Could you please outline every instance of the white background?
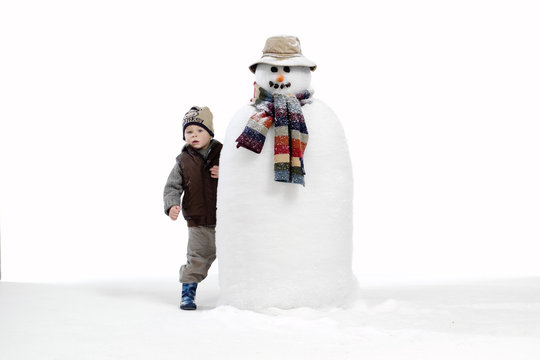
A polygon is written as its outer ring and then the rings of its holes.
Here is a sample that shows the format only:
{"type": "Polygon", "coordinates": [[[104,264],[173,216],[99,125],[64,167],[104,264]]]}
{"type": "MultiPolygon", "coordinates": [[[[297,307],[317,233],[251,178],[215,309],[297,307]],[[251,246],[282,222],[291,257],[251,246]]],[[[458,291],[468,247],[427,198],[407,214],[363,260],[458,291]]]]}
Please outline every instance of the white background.
{"type": "Polygon", "coordinates": [[[413,1],[278,1],[264,2],[242,1],[3,1],[0,5],[0,224],[2,247],[2,279],[16,281],[46,281],[133,277],[174,277],[185,256],[185,223],[169,221],[162,209],[162,188],[182,144],[180,118],[193,105],[208,105],[213,110],[216,138],[223,139],[229,118],[251,97],[254,77],[246,67],[259,58],[267,36],[290,33],[300,38],[304,55],[318,63],[312,82],[316,97],[333,107],[346,129],[355,175],[355,201],[354,270],[358,277],[433,279],[460,277],[540,276],[537,246],[540,239],[540,46],[540,13],[535,1],[413,1]]]}

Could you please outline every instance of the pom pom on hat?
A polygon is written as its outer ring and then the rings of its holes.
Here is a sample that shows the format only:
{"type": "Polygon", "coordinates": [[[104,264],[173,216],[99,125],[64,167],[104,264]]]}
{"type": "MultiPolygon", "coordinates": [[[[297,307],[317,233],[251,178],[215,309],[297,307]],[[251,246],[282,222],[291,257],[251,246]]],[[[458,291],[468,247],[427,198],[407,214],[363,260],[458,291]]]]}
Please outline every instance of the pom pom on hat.
{"type": "Polygon", "coordinates": [[[209,108],[205,106],[205,107],[194,106],[184,115],[183,122],[183,138],[185,141],[185,130],[187,126],[191,125],[195,125],[199,126],[203,128],[214,138],[213,116],[209,108]]]}

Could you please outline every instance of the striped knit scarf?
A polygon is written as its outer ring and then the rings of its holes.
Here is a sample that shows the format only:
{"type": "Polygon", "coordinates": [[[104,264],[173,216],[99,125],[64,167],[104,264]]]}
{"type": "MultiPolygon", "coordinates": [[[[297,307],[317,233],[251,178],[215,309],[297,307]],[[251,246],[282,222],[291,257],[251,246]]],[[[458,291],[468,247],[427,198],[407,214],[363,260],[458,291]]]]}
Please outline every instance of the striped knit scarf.
{"type": "Polygon", "coordinates": [[[311,92],[307,90],[296,95],[272,94],[262,88],[256,86],[256,97],[252,100],[252,104],[259,112],[251,116],[243,132],[237,139],[237,148],[243,147],[257,153],[261,152],[269,129],[274,123],[275,127],[274,152],[274,181],[300,184],[305,186],[304,177],[305,173],[304,168],[303,157],[308,139],[308,133],[301,107],[306,104],[311,102],[311,92]]]}

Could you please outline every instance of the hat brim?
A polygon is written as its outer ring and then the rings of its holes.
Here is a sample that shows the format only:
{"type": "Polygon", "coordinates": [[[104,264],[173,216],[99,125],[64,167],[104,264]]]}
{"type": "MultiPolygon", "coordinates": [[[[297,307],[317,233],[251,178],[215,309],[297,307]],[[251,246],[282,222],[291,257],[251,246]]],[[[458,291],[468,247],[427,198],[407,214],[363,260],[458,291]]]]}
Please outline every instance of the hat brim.
{"type": "Polygon", "coordinates": [[[262,63],[271,65],[282,66],[302,66],[309,67],[311,71],[315,71],[317,66],[314,62],[303,56],[299,56],[287,57],[280,58],[271,56],[264,56],[249,66],[250,72],[255,73],[257,65],[262,63]]]}

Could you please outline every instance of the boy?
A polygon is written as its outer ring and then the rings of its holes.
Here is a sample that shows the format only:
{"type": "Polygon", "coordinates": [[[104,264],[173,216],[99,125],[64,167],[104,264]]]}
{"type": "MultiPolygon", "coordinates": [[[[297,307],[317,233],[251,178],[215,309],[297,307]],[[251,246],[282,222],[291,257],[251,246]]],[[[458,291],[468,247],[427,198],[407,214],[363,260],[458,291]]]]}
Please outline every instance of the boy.
{"type": "Polygon", "coordinates": [[[216,257],[215,238],[217,188],[219,172],[219,158],[222,144],[213,138],[214,134],[213,129],[212,114],[208,107],[200,107],[194,106],[185,115],[183,119],[183,138],[186,142],[181,153],[176,159],[176,163],[168,178],[164,191],[164,201],[165,213],[173,220],[177,220],[181,209],[187,222],[189,235],[187,254],[187,263],[180,268],[180,281],[182,285],[182,298],[180,308],[184,310],[194,310],[198,307],[194,302],[198,283],[206,277],[209,269],[216,257]]]}

